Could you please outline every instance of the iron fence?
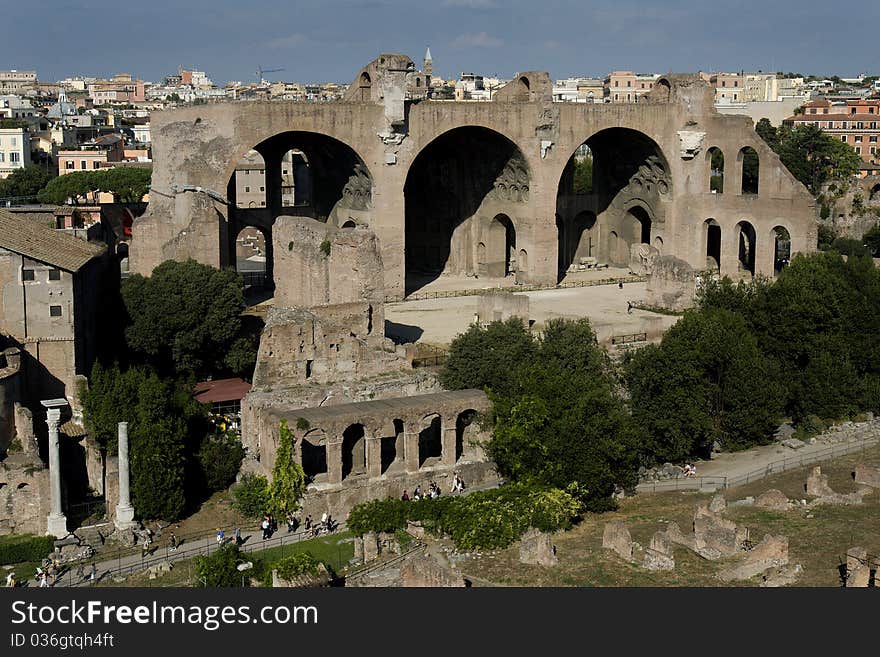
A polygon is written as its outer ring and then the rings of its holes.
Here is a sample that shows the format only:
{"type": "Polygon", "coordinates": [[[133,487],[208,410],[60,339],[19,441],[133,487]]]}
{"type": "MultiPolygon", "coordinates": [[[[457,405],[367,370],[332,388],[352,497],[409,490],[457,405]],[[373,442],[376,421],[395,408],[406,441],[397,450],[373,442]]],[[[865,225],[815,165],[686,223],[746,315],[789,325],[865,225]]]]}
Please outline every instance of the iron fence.
{"type": "MultiPolygon", "coordinates": [[[[612,285],[622,283],[644,282],[647,277],[632,275],[623,277],[612,277],[600,279],[583,281],[572,281],[551,285],[521,285],[487,288],[417,292],[407,295],[404,300],[411,301],[450,298],[479,295],[494,292],[526,292],[588,287],[602,285],[612,285]]],[[[388,295],[385,299],[386,303],[400,302],[401,299],[388,295]]]]}
{"type": "Polygon", "coordinates": [[[805,466],[857,452],[872,446],[878,442],[878,438],[868,438],[861,440],[827,447],[817,451],[783,458],[771,462],[762,467],[737,476],[715,476],[681,477],[670,480],[640,483],[636,488],[637,493],[649,493],[686,490],[709,492],[741,486],[791,469],[805,466]]]}
{"type": "MultiPolygon", "coordinates": [[[[54,586],[93,586],[111,579],[123,578],[136,573],[141,573],[161,564],[188,561],[200,556],[209,556],[232,541],[228,537],[222,544],[216,540],[216,534],[199,534],[197,538],[180,538],[177,549],[172,549],[170,543],[147,550],[140,550],[140,554],[135,550],[119,550],[113,555],[105,553],[97,554],[88,560],[77,563],[67,564],[56,580],[54,586]],[[92,580],[90,569],[93,562],[101,564],[92,580]],[[78,571],[80,563],[84,566],[82,574],[78,571]]],[[[283,559],[285,548],[303,541],[323,537],[331,537],[344,530],[344,523],[339,523],[331,534],[323,533],[316,535],[313,530],[300,530],[293,532],[276,531],[270,539],[260,539],[257,535],[258,529],[245,538],[239,549],[244,553],[254,553],[276,548],[281,548],[283,559]]],[[[342,550],[341,545],[337,547],[337,558],[330,565],[335,571],[345,565],[341,556],[342,550]]]]}

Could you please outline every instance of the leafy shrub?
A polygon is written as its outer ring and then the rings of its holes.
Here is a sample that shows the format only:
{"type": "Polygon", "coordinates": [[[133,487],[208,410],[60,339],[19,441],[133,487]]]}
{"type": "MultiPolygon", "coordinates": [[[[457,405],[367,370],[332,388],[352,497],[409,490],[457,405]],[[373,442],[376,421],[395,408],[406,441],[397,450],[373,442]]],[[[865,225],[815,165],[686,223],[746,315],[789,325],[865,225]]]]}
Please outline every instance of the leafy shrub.
{"type": "Polygon", "coordinates": [[[233,483],[239,470],[245,451],[237,436],[228,434],[212,435],[206,436],[199,449],[197,457],[207,490],[211,492],[223,490],[233,483]]]}
{"type": "Polygon", "coordinates": [[[0,564],[10,564],[33,561],[40,561],[52,552],[54,548],[54,538],[50,536],[36,536],[23,534],[5,537],[0,540],[0,564]]]}
{"type": "Polygon", "coordinates": [[[393,499],[377,500],[358,505],[351,512],[347,521],[349,528],[357,534],[369,532],[397,532],[403,530],[408,520],[421,522],[427,530],[449,535],[458,549],[472,550],[501,549],[513,544],[530,526],[545,531],[569,528],[581,509],[581,504],[570,492],[552,488],[543,488],[514,483],[492,491],[479,491],[464,497],[449,497],[432,500],[406,501],[393,499]]]}
{"type": "Polygon", "coordinates": [[[320,249],[324,256],[327,257],[330,255],[331,249],[331,243],[329,240],[325,240],[320,244],[320,249]]]}
{"type": "Polygon", "coordinates": [[[306,573],[313,574],[317,574],[318,561],[314,556],[307,552],[302,552],[282,559],[275,564],[274,568],[280,577],[288,581],[298,576],[306,573]]]}
{"type": "Polygon", "coordinates": [[[268,482],[266,477],[248,473],[243,476],[241,480],[232,490],[233,498],[233,507],[245,516],[256,518],[262,517],[267,509],[268,501],[268,482]]]}
{"type": "Polygon", "coordinates": [[[241,573],[237,569],[241,554],[240,549],[233,542],[225,545],[209,556],[196,556],[197,587],[213,588],[218,587],[240,587],[242,583],[241,573]]]}

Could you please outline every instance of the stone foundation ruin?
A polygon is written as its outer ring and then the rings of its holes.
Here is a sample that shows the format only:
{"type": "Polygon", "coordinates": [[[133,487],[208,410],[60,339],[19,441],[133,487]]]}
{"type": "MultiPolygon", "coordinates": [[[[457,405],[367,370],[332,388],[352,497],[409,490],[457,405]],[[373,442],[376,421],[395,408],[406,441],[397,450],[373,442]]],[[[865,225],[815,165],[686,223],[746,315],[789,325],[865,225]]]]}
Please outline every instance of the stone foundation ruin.
{"type": "Polygon", "coordinates": [[[294,436],[294,458],[303,467],[309,482],[303,504],[304,512],[319,516],[325,511],[342,518],[357,503],[376,498],[400,497],[404,491],[434,481],[448,490],[453,471],[458,471],[468,486],[493,485],[498,478],[480,446],[488,437],[478,420],[489,408],[488,398],[481,390],[443,391],[430,374],[414,371],[406,349],[385,337],[382,261],[377,236],[365,227],[337,228],[306,217],[280,217],[276,219],[274,231],[278,288],[261,339],[251,393],[242,401],[242,439],[249,455],[242,469],[271,477],[283,419],[294,436]]]}

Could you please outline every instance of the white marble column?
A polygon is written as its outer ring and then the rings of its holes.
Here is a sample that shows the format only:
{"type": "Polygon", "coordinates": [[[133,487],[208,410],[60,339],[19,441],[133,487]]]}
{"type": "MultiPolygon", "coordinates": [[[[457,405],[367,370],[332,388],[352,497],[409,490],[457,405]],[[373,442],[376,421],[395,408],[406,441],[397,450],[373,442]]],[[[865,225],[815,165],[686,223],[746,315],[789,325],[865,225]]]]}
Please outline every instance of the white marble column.
{"type": "Polygon", "coordinates": [[[120,531],[134,527],[134,510],[130,502],[130,492],[128,422],[119,422],[118,427],[118,502],[116,509],[115,526],[120,531]]]}
{"type": "Polygon", "coordinates": [[[47,411],[48,438],[50,493],[51,506],[49,515],[47,517],[47,535],[63,538],[67,536],[67,520],[62,511],[61,490],[61,478],[58,430],[60,419],[60,407],[49,407],[47,411]]]}

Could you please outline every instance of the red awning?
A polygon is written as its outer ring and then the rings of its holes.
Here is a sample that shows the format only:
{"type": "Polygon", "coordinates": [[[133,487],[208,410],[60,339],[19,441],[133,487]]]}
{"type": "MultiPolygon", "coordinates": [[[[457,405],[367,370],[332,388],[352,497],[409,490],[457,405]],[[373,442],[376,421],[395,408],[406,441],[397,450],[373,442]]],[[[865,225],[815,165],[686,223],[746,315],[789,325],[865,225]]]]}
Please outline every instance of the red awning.
{"type": "Polygon", "coordinates": [[[206,404],[218,402],[239,401],[250,391],[252,385],[239,378],[226,379],[207,381],[197,383],[194,388],[195,398],[198,401],[206,404]]]}

